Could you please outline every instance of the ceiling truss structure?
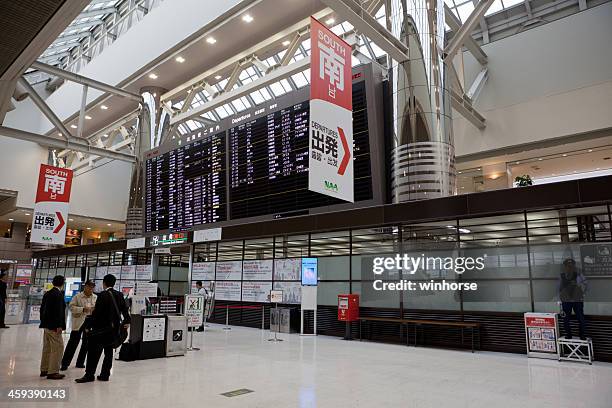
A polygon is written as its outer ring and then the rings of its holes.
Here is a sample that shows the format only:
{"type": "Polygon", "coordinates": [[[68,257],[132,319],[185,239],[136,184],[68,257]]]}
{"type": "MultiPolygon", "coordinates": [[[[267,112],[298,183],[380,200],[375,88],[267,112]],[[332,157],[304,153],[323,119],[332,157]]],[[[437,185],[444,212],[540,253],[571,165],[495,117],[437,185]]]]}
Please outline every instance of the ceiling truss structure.
{"type": "MultiPolygon", "coordinates": [[[[284,80],[294,90],[308,83],[297,85],[294,78],[296,74],[304,74],[309,68],[309,50],[304,47],[309,28],[309,19],[305,19],[284,30],[168,92],[161,96],[163,104],[172,108],[171,125],[182,134],[206,127],[228,115],[234,114],[278,96],[271,88],[284,80]],[[271,47],[287,37],[292,39],[283,43],[283,48],[268,58],[271,47]],[[249,76],[247,84],[239,80],[248,69],[255,73],[254,78],[249,76]],[[271,97],[254,101],[255,92],[264,92],[271,97]],[[244,97],[248,103],[235,104],[244,97]]],[[[354,58],[360,63],[371,61],[381,65],[379,61],[386,54],[397,60],[407,60],[407,47],[393,36],[380,22],[385,20],[385,2],[380,0],[369,0],[363,9],[354,10],[355,3],[344,0],[323,0],[331,7],[321,11],[315,17],[322,21],[334,12],[350,24],[341,34],[353,47],[354,58]]],[[[460,92],[452,92],[453,108],[481,130],[485,127],[485,119],[472,107],[472,102],[487,79],[486,70],[469,88],[473,92],[468,96],[459,85],[460,92]]],[[[486,55],[470,35],[464,35],[470,27],[463,27],[456,18],[452,23],[457,35],[446,47],[452,46],[454,55],[464,45],[486,69],[486,55]]],[[[493,0],[482,0],[469,19],[471,28],[480,19],[493,0]]]]}

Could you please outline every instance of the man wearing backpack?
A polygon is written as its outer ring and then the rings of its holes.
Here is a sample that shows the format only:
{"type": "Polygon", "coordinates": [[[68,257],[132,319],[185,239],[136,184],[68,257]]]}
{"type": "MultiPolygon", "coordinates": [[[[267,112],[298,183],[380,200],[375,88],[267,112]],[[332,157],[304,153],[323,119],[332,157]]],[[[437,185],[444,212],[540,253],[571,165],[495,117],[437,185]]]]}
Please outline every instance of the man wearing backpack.
{"type": "Polygon", "coordinates": [[[96,378],[100,381],[108,381],[110,376],[110,371],[112,366],[114,343],[117,343],[117,339],[120,327],[127,329],[130,323],[130,314],[122,293],[114,290],[113,287],[116,282],[116,276],[109,274],[103,277],[103,291],[99,293],[90,320],[87,324],[86,332],[88,336],[88,345],[86,369],[85,375],[81,378],[74,380],[78,383],[83,383],[90,382],[95,380],[95,374],[99,360],[103,350],[104,356],[100,373],[96,378]]]}

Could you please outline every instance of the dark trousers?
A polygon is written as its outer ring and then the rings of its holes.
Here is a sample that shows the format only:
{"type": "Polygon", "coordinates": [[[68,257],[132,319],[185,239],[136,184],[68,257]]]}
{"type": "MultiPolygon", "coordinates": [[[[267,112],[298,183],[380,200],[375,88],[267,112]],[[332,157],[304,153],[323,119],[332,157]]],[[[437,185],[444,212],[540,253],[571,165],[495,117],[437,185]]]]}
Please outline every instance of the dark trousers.
{"type": "Polygon", "coordinates": [[[5,312],[6,314],[5,302],[2,300],[0,300],[0,327],[4,327],[5,325],[5,312]]]}
{"type": "Polygon", "coordinates": [[[87,349],[88,345],[86,336],[82,336],[82,331],[78,330],[72,330],[70,336],[70,337],[64,352],[61,365],[64,367],[68,367],[71,363],[79,343],[82,337],[81,347],[80,348],[76,363],[77,366],[82,366],[85,364],[85,360],[87,353],[87,349]]]}
{"type": "Polygon", "coordinates": [[[94,341],[89,341],[87,355],[86,376],[95,376],[95,374],[99,360],[101,356],[102,352],[104,352],[104,357],[100,373],[100,377],[109,377],[112,366],[113,358],[113,346],[104,346],[94,341]]]}
{"type": "Polygon", "coordinates": [[[565,335],[570,337],[572,336],[570,322],[572,311],[573,310],[576,315],[577,319],[579,323],[579,336],[584,339],[585,335],[585,328],[586,322],[584,314],[584,306],[583,302],[562,302],[562,309],[565,315],[563,321],[565,335]]]}

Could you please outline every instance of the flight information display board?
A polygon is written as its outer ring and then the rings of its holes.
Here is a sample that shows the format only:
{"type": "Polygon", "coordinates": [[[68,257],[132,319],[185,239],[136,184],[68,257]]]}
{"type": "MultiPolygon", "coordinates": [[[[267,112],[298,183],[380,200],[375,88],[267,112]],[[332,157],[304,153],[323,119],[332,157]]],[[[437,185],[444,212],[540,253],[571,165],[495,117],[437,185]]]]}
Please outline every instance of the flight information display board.
{"type": "MultiPolygon", "coordinates": [[[[340,204],[344,202],[308,190],[308,136],[309,102],[305,101],[246,122],[229,129],[228,133],[230,149],[230,218],[234,219],[271,214],[276,215],[327,205],[340,204]]],[[[371,176],[369,154],[369,141],[364,82],[353,84],[354,128],[355,201],[372,199],[371,176]]]]}
{"type": "Polygon", "coordinates": [[[156,157],[146,160],[145,227],[147,232],[170,229],[175,230],[187,229],[199,224],[209,223],[226,220],[226,182],[225,132],[205,136],[200,139],[156,157]]]}

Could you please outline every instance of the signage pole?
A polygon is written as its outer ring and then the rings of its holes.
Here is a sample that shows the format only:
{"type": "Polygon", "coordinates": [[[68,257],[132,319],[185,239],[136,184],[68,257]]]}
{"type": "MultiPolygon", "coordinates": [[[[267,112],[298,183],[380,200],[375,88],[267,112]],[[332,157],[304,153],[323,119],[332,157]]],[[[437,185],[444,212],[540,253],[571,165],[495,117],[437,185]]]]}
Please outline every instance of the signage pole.
{"type": "Polygon", "coordinates": [[[279,342],[284,340],[282,339],[277,338],[277,333],[280,329],[280,316],[278,312],[278,303],[275,303],[275,307],[277,323],[277,328],[278,329],[274,330],[274,338],[270,339],[268,339],[268,341],[279,342]]]}
{"type": "Polygon", "coordinates": [[[229,326],[229,305],[226,305],[226,323],[224,328],[222,329],[225,330],[231,330],[231,328],[229,326]]]}

